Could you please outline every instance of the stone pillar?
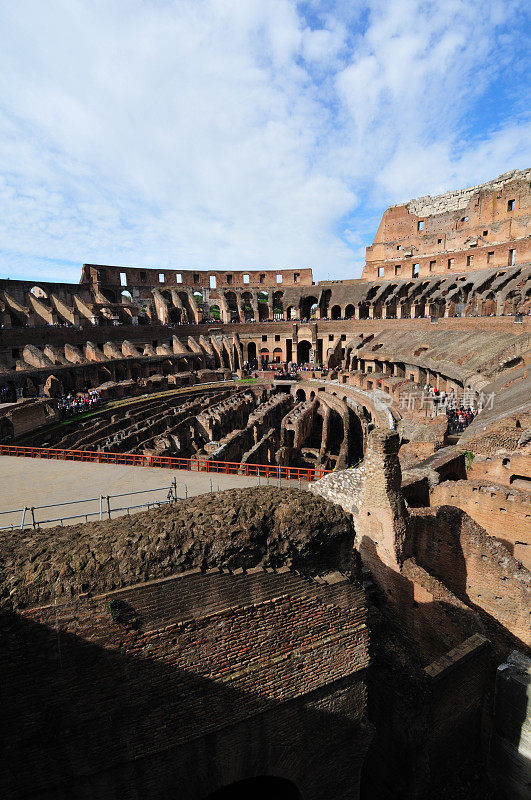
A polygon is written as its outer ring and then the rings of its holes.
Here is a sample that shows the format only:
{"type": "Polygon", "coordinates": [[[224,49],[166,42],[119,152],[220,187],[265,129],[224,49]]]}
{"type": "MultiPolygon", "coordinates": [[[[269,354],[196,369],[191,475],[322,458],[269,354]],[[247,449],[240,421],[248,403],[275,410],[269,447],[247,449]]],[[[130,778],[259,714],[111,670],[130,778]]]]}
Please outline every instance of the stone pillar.
{"type": "Polygon", "coordinates": [[[374,317],[374,307],[372,304],[369,306],[368,313],[368,317],[369,319],[373,319],[374,317]]]}
{"type": "Polygon", "coordinates": [[[400,440],[397,431],[374,429],[369,436],[364,466],[365,476],[359,503],[359,519],[356,525],[356,544],[363,559],[367,561],[369,568],[377,574],[389,568],[395,571],[399,571],[404,560],[410,556],[407,532],[406,511],[401,488],[401,470],[398,455],[400,440]]]}
{"type": "Polygon", "coordinates": [[[357,320],[361,319],[360,318],[359,306],[357,305],[355,305],[354,319],[357,320]]]}

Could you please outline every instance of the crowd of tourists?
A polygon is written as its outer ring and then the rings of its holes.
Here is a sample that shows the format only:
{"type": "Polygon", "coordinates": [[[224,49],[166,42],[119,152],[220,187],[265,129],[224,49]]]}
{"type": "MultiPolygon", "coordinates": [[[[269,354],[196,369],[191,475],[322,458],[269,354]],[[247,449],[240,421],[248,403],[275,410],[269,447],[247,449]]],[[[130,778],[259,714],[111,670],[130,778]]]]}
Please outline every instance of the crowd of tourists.
{"type": "Polygon", "coordinates": [[[470,397],[468,402],[464,394],[461,398],[456,395],[453,389],[448,392],[438,390],[427,384],[424,388],[426,399],[433,404],[435,414],[440,407],[446,412],[450,432],[461,433],[474,419],[477,415],[478,411],[473,405],[473,401],[470,397]]]}
{"type": "Polygon", "coordinates": [[[59,399],[58,404],[58,409],[61,417],[65,418],[93,410],[101,404],[101,400],[97,390],[90,390],[90,391],[77,395],[70,394],[59,399]]]}

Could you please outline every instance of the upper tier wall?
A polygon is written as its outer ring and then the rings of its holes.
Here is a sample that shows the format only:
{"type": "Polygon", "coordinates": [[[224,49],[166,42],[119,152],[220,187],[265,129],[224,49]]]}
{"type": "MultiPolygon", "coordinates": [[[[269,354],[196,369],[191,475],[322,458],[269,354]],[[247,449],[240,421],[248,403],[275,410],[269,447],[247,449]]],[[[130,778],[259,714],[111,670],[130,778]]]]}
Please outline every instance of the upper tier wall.
{"type": "Polygon", "coordinates": [[[420,276],[489,267],[504,267],[522,264],[529,259],[531,250],[530,235],[531,169],[521,171],[514,171],[480,186],[448,193],[435,197],[423,197],[404,204],[392,206],[385,211],[373,243],[367,250],[367,261],[362,277],[370,280],[380,278],[420,276]]]}

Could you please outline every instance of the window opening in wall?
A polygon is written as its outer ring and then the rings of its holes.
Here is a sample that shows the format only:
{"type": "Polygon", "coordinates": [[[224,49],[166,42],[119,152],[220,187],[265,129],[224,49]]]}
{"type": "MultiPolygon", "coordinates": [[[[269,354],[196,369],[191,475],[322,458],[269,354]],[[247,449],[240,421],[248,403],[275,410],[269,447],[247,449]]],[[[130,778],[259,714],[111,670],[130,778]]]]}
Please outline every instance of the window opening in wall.
{"type": "Polygon", "coordinates": [[[453,268],[454,264],[454,260],[453,258],[449,258],[447,264],[447,268],[449,269],[453,268]]]}
{"type": "Polygon", "coordinates": [[[346,334],[342,334],[341,337],[341,341],[346,341],[346,334]]]}
{"type": "Polygon", "coordinates": [[[199,275],[198,273],[194,273],[193,276],[193,280],[194,284],[200,283],[199,282],[199,275]]]}
{"type": "Polygon", "coordinates": [[[509,249],[508,256],[508,264],[509,266],[513,266],[515,265],[515,261],[516,251],[515,249],[509,249]]]}
{"type": "Polygon", "coordinates": [[[463,222],[467,222],[469,219],[469,217],[467,216],[465,216],[461,218],[462,223],[463,222]]]}
{"type": "Polygon", "coordinates": [[[494,251],[489,251],[487,254],[487,263],[491,263],[494,258],[494,251]]]}
{"type": "Polygon", "coordinates": [[[418,277],[419,273],[419,264],[417,263],[418,264],[413,264],[412,269],[412,277],[418,277]]]}
{"type": "Polygon", "coordinates": [[[127,286],[127,277],[126,273],[122,272],[120,272],[120,284],[123,286],[127,286]]]}
{"type": "Polygon", "coordinates": [[[209,283],[210,289],[216,289],[217,283],[216,276],[212,275],[209,278],[209,283]]]}
{"type": "Polygon", "coordinates": [[[473,262],[473,255],[468,255],[467,258],[467,266],[470,266],[473,262]]]}
{"type": "Polygon", "coordinates": [[[228,284],[232,284],[233,280],[233,276],[231,274],[227,274],[226,277],[226,283],[228,284]]]}
{"type": "Polygon", "coordinates": [[[260,274],[259,277],[259,283],[262,284],[265,282],[265,274],[260,274]]]}
{"type": "Polygon", "coordinates": [[[378,267],[378,277],[384,277],[384,267],[378,267]]]}
{"type": "Polygon", "coordinates": [[[294,283],[298,283],[300,276],[300,274],[298,273],[294,273],[294,283]]]}
{"type": "Polygon", "coordinates": [[[147,277],[146,272],[142,271],[139,273],[140,281],[144,283],[145,283],[147,279],[147,277]]]}
{"type": "Polygon", "coordinates": [[[281,284],[282,282],[282,274],[277,274],[276,276],[276,280],[277,284],[281,284]]]}
{"type": "Polygon", "coordinates": [[[432,271],[434,270],[436,265],[436,261],[435,260],[431,260],[429,264],[429,270],[432,271]]]}
{"type": "Polygon", "coordinates": [[[334,337],[334,335],[333,334],[329,334],[329,341],[333,341],[334,337]]]}
{"type": "Polygon", "coordinates": [[[275,342],[280,342],[280,335],[276,334],[275,337],[275,342]]]}
{"type": "Polygon", "coordinates": [[[178,283],[182,283],[182,275],[181,273],[177,273],[176,276],[176,282],[178,283]]]}
{"type": "Polygon", "coordinates": [[[487,236],[488,234],[488,230],[484,230],[483,232],[483,236],[487,236]]]}
{"type": "Polygon", "coordinates": [[[442,240],[443,242],[442,238],[439,238],[437,241],[438,244],[442,244],[442,240]]]}
{"type": "Polygon", "coordinates": [[[401,249],[401,245],[397,245],[396,247],[397,251],[400,251],[401,249]]]}
{"type": "Polygon", "coordinates": [[[244,274],[243,277],[243,283],[245,284],[249,284],[250,280],[250,278],[249,274],[244,274]]]}
{"type": "Polygon", "coordinates": [[[417,226],[417,230],[419,231],[423,231],[424,227],[424,221],[418,221],[417,226]]]}
{"type": "Polygon", "coordinates": [[[267,335],[262,335],[262,342],[267,342],[267,335]]]}
{"type": "Polygon", "coordinates": [[[401,271],[401,265],[396,265],[394,269],[394,274],[396,275],[400,275],[401,271]]]}
{"type": "Polygon", "coordinates": [[[159,273],[158,275],[158,279],[160,283],[164,283],[165,281],[165,274],[163,273],[159,273]]]}
{"type": "Polygon", "coordinates": [[[507,206],[507,210],[510,212],[514,211],[515,207],[515,199],[512,199],[508,201],[507,206]]]}

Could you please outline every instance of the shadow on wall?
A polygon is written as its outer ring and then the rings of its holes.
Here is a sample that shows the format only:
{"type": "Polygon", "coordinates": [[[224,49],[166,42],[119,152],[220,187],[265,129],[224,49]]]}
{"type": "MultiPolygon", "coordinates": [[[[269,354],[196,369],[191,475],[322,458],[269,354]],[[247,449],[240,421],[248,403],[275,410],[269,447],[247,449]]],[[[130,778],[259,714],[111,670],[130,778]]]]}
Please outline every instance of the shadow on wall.
{"type": "Polygon", "coordinates": [[[3,722],[1,729],[3,764],[0,774],[0,794],[4,800],[35,798],[50,800],[120,800],[142,796],[143,800],[162,800],[243,797],[244,784],[218,794],[218,789],[253,778],[253,798],[259,788],[278,798],[277,787],[285,787],[284,797],[308,800],[345,800],[356,797],[361,766],[373,731],[361,718],[365,704],[365,685],[359,674],[314,691],[303,699],[276,702],[175,667],[159,650],[153,659],[142,657],[143,633],[135,638],[137,653],[125,652],[124,639],[131,636],[131,630],[115,625],[115,638],[106,642],[105,648],[7,611],[0,618],[3,637],[0,667],[3,722]]]}
{"type": "MultiPolygon", "coordinates": [[[[440,587],[441,595],[436,600],[429,590],[431,578],[411,559],[404,564],[407,574],[398,573],[381,561],[373,541],[366,536],[362,544],[364,563],[371,571],[379,588],[377,603],[379,610],[371,619],[371,668],[368,673],[369,699],[369,718],[376,731],[362,770],[361,797],[382,800],[402,800],[435,796],[471,765],[477,772],[483,762],[481,729],[487,690],[494,677],[494,669],[489,662],[488,648],[479,651],[470,658],[456,663],[436,679],[431,678],[423,669],[483,629],[478,615],[440,587]]],[[[486,800],[491,797],[487,778],[479,777],[478,795],[471,793],[470,798],[486,800]]],[[[435,593],[437,582],[431,579],[431,588],[435,593]]]]}

